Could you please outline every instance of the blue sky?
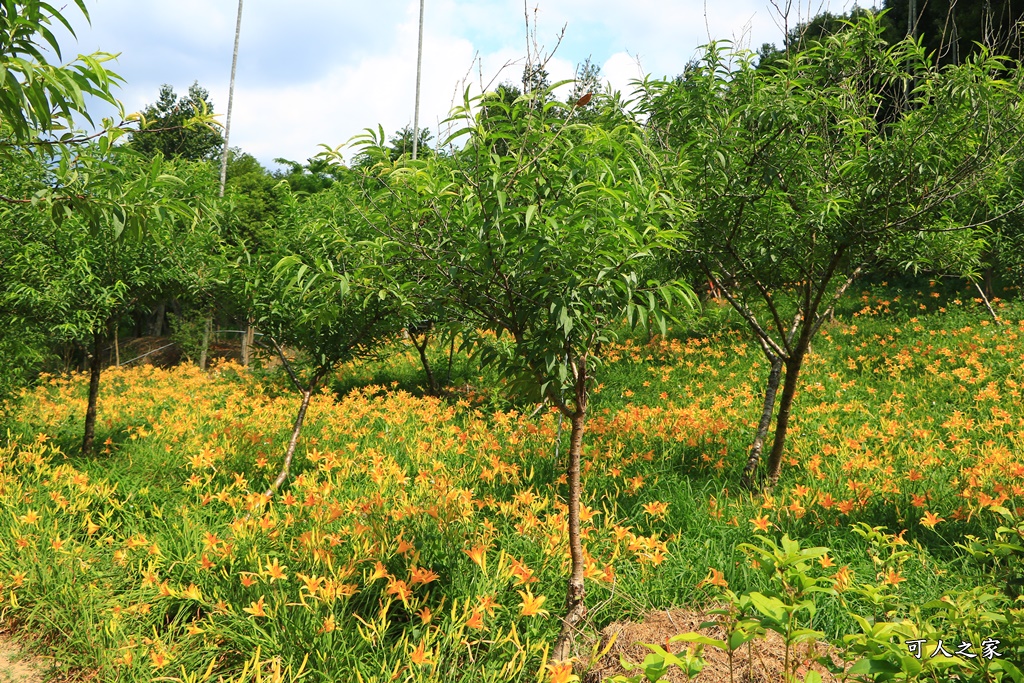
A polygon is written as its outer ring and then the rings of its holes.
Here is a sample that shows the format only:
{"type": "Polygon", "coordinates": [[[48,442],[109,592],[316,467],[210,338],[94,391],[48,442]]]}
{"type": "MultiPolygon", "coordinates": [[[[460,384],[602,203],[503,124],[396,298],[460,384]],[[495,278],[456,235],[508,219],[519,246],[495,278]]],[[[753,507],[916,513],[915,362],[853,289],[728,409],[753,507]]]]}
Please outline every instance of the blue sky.
{"type": "MultiPolygon", "coordinates": [[[[365,128],[381,124],[388,134],[413,121],[418,0],[245,0],[230,142],[269,165],[276,156],[303,161],[318,152],[320,143],[336,147],[365,128]]],[[[779,17],[766,0],[527,0],[531,17],[537,7],[538,42],[550,52],[563,25],[567,25],[564,39],[548,66],[553,80],[572,77],[576,65],[590,55],[614,88],[629,91],[629,80],[645,74],[675,76],[708,38],[737,40],[756,50],[763,42],[780,42],[779,17]]],[[[218,114],[226,109],[237,0],[87,0],[91,26],[72,7],[65,10],[76,28],[78,41],[64,41],[64,55],[97,51],[121,53],[112,68],[128,80],[119,95],[127,112],[136,111],[156,99],[160,85],[169,82],[180,95],[196,80],[210,92],[218,114]]],[[[519,80],[526,48],[523,0],[425,0],[424,45],[420,125],[437,130],[458,92],[468,85],[478,92],[482,83],[519,80]]],[[[835,12],[847,10],[853,0],[790,0],[790,21],[828,9],[835,12]]]]}

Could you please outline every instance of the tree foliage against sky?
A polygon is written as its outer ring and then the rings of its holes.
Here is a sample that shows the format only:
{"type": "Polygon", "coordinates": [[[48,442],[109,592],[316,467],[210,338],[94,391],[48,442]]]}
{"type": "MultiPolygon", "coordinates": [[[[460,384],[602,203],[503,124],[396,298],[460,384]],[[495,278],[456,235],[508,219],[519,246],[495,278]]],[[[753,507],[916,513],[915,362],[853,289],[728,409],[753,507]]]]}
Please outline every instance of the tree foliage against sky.
{"type": "Polygon", "coordinates": [[[215,109],[208,92],[196,82],[190,86],[187,95],[177,96],[172,86],[166,84],[161,87],[157,101],[142,109],[143,125],[142,129],[132,134],[129,145],[143,155],[151,157],[158,153],[169,159],[179,157],[189,160],[203,160],[212,161],[218,157],[223,146],[223,135],[218,129],[195,123],[195,117],[212,114],[215,109]]]}

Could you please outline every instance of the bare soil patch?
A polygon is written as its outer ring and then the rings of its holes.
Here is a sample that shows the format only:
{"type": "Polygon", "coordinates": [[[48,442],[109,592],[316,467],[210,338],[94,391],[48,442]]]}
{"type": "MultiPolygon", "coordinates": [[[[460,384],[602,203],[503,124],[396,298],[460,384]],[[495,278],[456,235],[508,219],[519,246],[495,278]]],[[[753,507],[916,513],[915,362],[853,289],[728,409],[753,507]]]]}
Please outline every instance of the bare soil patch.
{"type": "MultiPolygon", "coordinates": [[[[604,649],[613,636],[617,637],[608,654],[591,670],[583,676],[584,683],[601,683],[610,677],[622,674],[629,675],[641,674],[640,670],[626,671],[620,664],[620,657],[633,664],[640,664],[651,651],[639,643],[658,644],[673,653],[685,652],[688,643],[667,643],[669,637],[688,632],[697,632],[716,639],[725,639],[725,631],[719,626],[700,629],[701,623],[715,621],[720,617],[704,611],[674,609],[649,612],[639,624],[632,621],[614,622],[600,632],[600,650],[604,649]]],[[[782,681],[785,664],[785,647],[782,635],[769,631],[766,638],[754,640],[749,648],[746,644],[734,653],[733,672],[735,683],[778,683],[782,681]]],[[[838,679],[823,666],[811,659],[828,654],[836,665],[841,663],[837,650],[826,642],[798,644],[790,653],[790,658],[799,662],[796,672],[799,680],[810,670],[819,671],[824,683],[835,683],[838,679]]],[[[728,653],[722,649],[706,646],[703,651],[705,666],[695,681],[711,683],[730,682],[728,653]]],[[[676,683],[686,683],[685,673],[673,667],[664,679],[676,683]]]]}
{"type": "Polygon", "coordinates": [[[27,654],[8,634],[0,632],[0,683],[44,683],[46,679],[44,672],[49,668],[43,660],[27,654]]]}

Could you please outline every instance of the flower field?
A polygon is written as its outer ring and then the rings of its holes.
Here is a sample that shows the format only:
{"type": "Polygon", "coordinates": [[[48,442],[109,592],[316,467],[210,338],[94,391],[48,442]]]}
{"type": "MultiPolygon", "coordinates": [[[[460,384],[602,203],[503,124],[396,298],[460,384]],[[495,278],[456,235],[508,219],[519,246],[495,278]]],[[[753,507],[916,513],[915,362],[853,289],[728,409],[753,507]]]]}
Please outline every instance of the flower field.
{"type": "MultiPolygon", "coordinates": [[[[224,364],[205,374],[196,367],[111,369],[104,374],[97,419],[98,457],[76,456],[88,377],[45,378],[13,407],[12,430],[0,454],[0,612],[40,638],[37,644],[103,681],[573,681],[567,666],[548,666],[568,569],[563,469],[568,433],[554,411],[503,403],[495,379],[466,372],[471,389],[444,400],[409,392],[419,367],[414,350],[403,346],[386,362],[348,366],[311,402],[292,477],[272,500],[263,493],[278,470],[298,401],[279,374],[224,364]]],[[[707,336],[623,338],[612,351],[591,404],[583,461],[583,513],[588,616],[578,647],[577,676],[593,663],[586,637],[611,622],[663,607],[716,603],[724,591],[769,591],[764,556],[736,549],[760,535],[828,548],[799,569],[841,595],[817,596],[810,625],[834,641],[862,631],[855,614],[912,618],[914,606],[994,583],[992,568],[969,558],[956,544],[992,535],[1003,520],[993,509],[1024,515],[1024,320],[1017,308],[996,302],[1007,325],[995,326],[965,292],[924,291],[911,302],[880,288],[850,297],[853,307],[824,328],[803,371],[781,483],[769,493],[750,494],[739,487],[739,476],[759,413],[767,364],[754,344],[726,324],[707,336]]]]}

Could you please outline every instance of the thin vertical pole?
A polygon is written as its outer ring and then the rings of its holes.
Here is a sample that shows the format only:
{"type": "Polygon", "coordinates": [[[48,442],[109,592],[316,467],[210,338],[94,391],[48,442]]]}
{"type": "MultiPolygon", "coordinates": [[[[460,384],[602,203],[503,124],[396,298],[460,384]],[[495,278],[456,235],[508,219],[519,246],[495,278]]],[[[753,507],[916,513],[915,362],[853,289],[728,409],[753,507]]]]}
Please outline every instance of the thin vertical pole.
{"type": "MultiPolygon", "coordinates": [[[[912,39],[916,39],[916,0],[908,0],[907,36],[912,39]]],[[[904,110],[910,110],[910,100],[911,92],[914,86],[914,79],[910,78],[905,83],[905,101],[903,106],[904,110]]]]}
{"type": "Polygon", "coordinates": [[[421,77],[423,30],[424,0],[420,0],[419,9],[419,18],[417,60],[416,83],[414,113],[414,129],[412,158],[416,161],[418,153],[419,123],[420,92],[421,88],[421,77]]]}
{"type": "Polygon", "coordinates": [[[219,196],[223,197],[225,191],[228,155],[229,151],[229,140],[236,72],[240,31],[243,8],[243,0],[239,0],[237,14],[232,63],[230,76],[229,95],[226,118],[224,144],[221,161],[220,175],[219,196]]]}

